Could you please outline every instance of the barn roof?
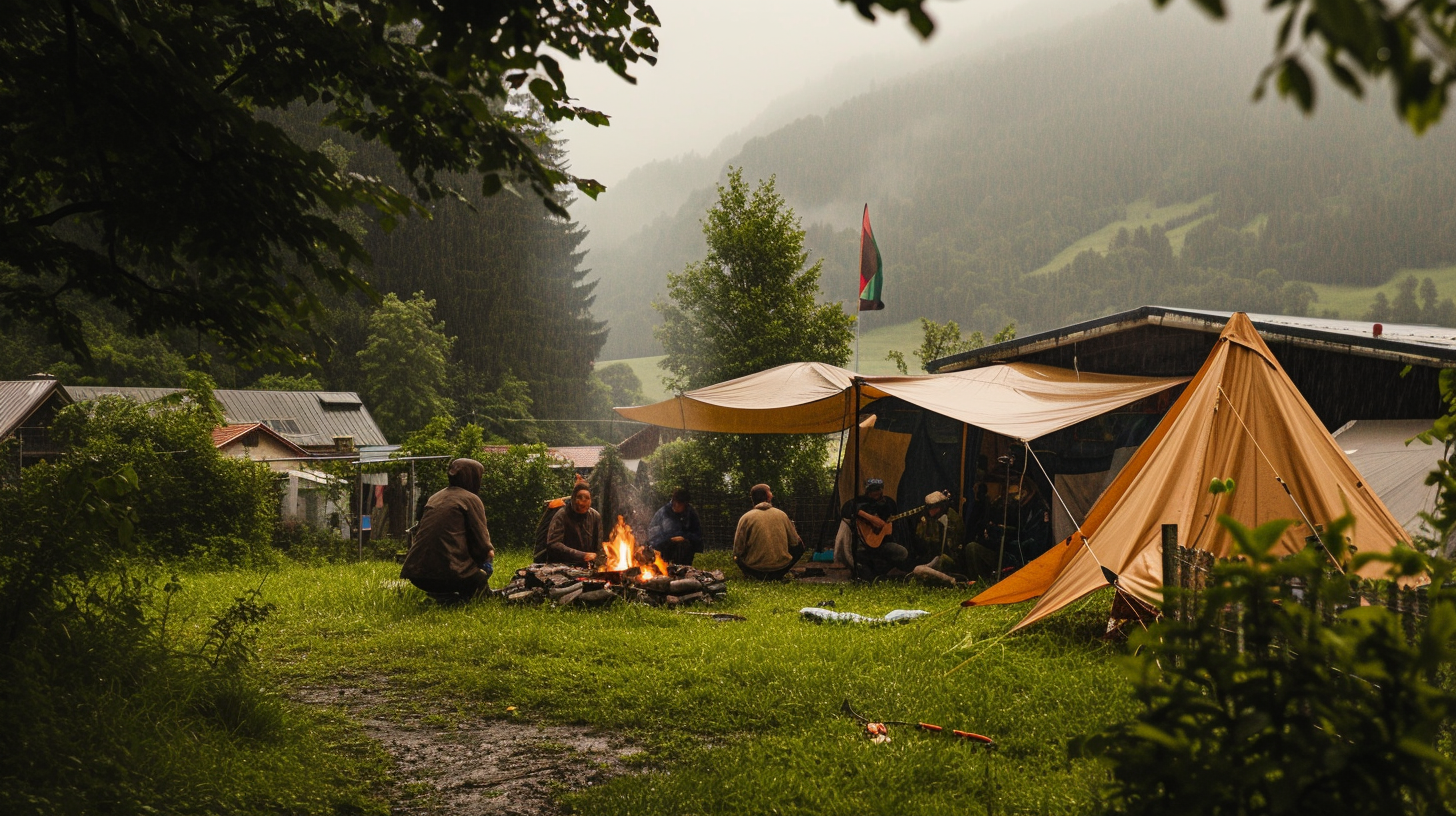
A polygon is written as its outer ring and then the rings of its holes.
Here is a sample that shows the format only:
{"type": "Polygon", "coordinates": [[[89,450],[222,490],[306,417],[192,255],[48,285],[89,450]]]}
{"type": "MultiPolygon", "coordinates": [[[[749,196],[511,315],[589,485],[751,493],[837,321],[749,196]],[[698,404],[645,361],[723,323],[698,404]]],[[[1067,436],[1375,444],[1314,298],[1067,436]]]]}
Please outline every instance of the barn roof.
{"type": "MultiPolygon", "coordinates": [[[[1299,346],[1440,368],[1456,367],[1456,329],[1410,324],[1381,324],[1381,333],[1376,337],[1372,322],[1322,318],[1250,313],[1249,318],[1265,341],[1281,341],[1299,346]]],[[[935,373],[963,370],[1015,359],[1030,354],[1144,326],[1161,326],[1209,333],[1216,336],[1227,323],[1233,312],[1150,305],[1018,338],[932,361],[928,369],[935,373]]]]}
{"type": "Polygon", "coordinates": [[[58,393],[65,402],[71,401],[55,380],[39,379],[11,381],[0,381],[0,439],[7,438],[53,395],[58,393]]]}
{"type": "MultiPolygon", "coordinates": [[[[356,446],[388,445],[387,440],[358,395],[354,392],[218,390],[213,393],[222,406],[228,424],[263,423],[289,441],[304,448],[332,448],[334,437],[352,436],[356,446]]],[[[150,402],[181,391],[176,388],[158,388],[69,386],[65,389],[73,400],[80,402],[106,395],[117,395],[143,402],[150,402]]]]}

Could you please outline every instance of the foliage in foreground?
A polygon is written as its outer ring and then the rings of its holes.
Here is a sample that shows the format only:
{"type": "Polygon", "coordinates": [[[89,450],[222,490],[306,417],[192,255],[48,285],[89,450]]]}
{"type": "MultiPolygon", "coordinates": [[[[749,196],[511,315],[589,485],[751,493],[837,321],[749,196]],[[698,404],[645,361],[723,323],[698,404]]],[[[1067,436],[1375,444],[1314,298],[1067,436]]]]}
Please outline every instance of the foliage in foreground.
{"type": "Polygon", "coordinates": [[[1450,681],[1456,658],[1456,595],[1448,586],[1450,566],[1402,547],[1389,556],[1349,555],[1344,534],[1354,521],[1348,516],[1329,525],[1321,543],[1282,560],[1269,551],[1293,522],[1273,521],[1252,530],[1227,517],[1221,518],[1245,560],[1218,563],[1195,616],[1186,621],[1168,619],[1133,637],[1139,653],[1128,661],[1142,710],[1136,719],[1106,731],[1081,745],[1082,752],[1102,754],[1112,764],[1114,777],[1106,798],[1111,812],[1134,814],[1346,814],[1449,813],[1456,798],[1448,741],[1456,700],[1450,681]],[[1392,579],[1432,576],[1429,614],[1404,631],[1400,615],[1382,606],[1360,606],[1356,568],[1375,560],[1390,562],[1392,579]]]}

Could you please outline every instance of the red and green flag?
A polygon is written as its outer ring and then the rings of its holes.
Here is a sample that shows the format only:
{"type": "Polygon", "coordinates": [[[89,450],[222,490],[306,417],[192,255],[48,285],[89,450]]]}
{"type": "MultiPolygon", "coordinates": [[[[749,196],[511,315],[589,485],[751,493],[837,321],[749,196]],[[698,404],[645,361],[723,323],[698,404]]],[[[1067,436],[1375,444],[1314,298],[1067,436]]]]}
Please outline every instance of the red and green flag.
{"type": "Polygon", "coordinates": [[[883,280],[883,262],[871,226],[866,203],[862,224],[860,262],[859,311],[883,310],[885,306],[881,299],[883,280]]]}

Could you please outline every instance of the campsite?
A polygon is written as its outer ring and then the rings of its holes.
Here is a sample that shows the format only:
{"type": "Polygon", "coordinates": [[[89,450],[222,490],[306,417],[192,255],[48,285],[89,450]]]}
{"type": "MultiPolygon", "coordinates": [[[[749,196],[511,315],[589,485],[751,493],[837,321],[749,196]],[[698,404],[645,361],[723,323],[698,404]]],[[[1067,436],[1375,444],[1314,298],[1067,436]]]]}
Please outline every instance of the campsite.
{"type": "Polygon", "coordinates": [[[17,816],[676,816],[757,815],[1371,816],[1456,814],[1456,130],[1456,0],[520,0],[203,0],[196,2],[21,0],[0,17],[0,815],[17,816]]]}

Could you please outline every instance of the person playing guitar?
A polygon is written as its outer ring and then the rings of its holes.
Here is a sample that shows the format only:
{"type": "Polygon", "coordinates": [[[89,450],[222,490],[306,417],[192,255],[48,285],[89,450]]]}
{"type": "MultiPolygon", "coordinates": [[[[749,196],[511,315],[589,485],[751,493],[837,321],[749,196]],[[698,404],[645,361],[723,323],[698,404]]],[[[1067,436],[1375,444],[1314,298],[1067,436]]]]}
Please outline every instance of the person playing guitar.
{"type": "Polygon", "coordinates": [[[898,514],[895,498],[885,495],[883,479],[871,478],[866,480],[864,493],[847,502],[841,510],[841,516],[855,531],[854,562],[860,577],[881,577],[893,568],[903,568],[909,555],[907,548],[894,541],[893,518],[898,514]]]}

